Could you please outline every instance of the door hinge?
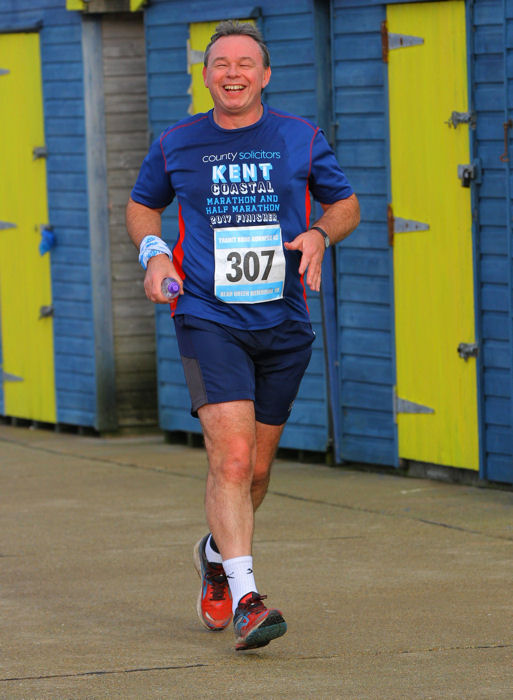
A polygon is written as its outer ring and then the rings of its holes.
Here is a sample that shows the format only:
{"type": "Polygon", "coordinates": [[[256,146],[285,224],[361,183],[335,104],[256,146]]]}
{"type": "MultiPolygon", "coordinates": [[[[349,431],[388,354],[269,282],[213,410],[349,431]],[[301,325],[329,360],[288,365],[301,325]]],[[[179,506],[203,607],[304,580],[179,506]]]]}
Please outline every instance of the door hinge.
{"type": "Polygon", "coordinates": [[[477,343],[463,343],[463,342],[458,345],[457,351],[459,356],[467,362],[470,356],[471,357],[477,358],[479,350],[477,343]]]}
{"type": "Polygon", "coordinates": [[[24,381],[24,378],[5,372],[0,366],[0,375],[3,382],[19,382],[24,381]]]}
{"type": "Polygon", "coordinates": [[[398,397],[396,387],[393,388],[393,404],[394,422],[397,422],[397,415],[400,414],[434,414],[435,410],[432,408],[422,404],[398,397]]]}
{"type": "Polygon", "coordinates": [[[389,51],[404,48],[422,45],[424,44],[424,38],[416,36],[398,33],[392,33],[388,32],[388,26],[386,20],[381,23],[382,58],[383,62],[388,63],[389,57],[389,51]]]}
{"type": "Polygon", "coordinates": [[[429,224],[420,221],[398,217],[394,217],[392,205],[388,205],[387,213],[388,231],[388,235],[389,245],[393,247],[395,234],[401,233],[405,233],[422,231],[426,231],[430,229],[429,224]]]}
{"type": "Polygon", "coordinates": [[[190,39],[188,39],[186,48],[187,52],[187,71],[189,74],[191,73],[192,65],[199,64],[203,64],[204,60],[204,52],[196,49],[192,49],[190,43],[190,39]]]}
{"type": "Polygon", "coordinates": [[[445,123],[452,127],[456,129],[459,124],[469,123],[470,128],[476,129],[476,115],[474,111],[463,112],[453,111],[450,117],[445,123]]]}
{"type": "Polygon", "coordinates": [[[48,151],[46,146],[41,146],[39,147],[34,147],[32,152],[33,154],[33,160],[35,160],[41,158],[47,158],[48,156],[48,151]]]}
{"type": "Polygon", "coordinates": [[[13,223],[5,221],[0,221],[0,230],[5,230],[15,228],[17,228],[17,225],[13,223]]]}

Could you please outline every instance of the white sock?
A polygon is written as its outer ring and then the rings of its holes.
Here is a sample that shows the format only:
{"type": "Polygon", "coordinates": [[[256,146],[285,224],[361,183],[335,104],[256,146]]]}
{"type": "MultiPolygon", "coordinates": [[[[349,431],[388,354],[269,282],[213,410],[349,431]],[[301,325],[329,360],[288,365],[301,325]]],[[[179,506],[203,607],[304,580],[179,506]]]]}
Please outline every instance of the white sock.
{"type": "Polygon", "coordinates": [[[208,562],[218,564],[222,564],[222,558],[219,552],[216,552],[211,546],[211,534],[207,540],[205,546],[205,551],[206,557],[208,562]]]}
{"type": "Polygon", "coordinates": [[[253,571],[253,560],[252,556],[242,556],[222,561],[224,570],[228,580],[233,602],[232,607],[234,613],[241,598],[251,591],[257,592],[253,571]]]}

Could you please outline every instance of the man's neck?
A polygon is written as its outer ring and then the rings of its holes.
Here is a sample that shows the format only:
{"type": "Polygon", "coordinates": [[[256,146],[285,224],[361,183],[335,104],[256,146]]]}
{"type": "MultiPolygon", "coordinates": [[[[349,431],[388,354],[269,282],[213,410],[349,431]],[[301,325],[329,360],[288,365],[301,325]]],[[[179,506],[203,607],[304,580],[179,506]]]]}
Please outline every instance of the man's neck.
{"type": "Polygon", "coordinates": [[[218,112],[214,106],[213,117],[216,124],[222,128],[227,129],[236,129],[251,126],[260,120],[263,114],[263,106],[261,103],[256,110],[248,114],[231,114],[223,112],[218,112]]]}

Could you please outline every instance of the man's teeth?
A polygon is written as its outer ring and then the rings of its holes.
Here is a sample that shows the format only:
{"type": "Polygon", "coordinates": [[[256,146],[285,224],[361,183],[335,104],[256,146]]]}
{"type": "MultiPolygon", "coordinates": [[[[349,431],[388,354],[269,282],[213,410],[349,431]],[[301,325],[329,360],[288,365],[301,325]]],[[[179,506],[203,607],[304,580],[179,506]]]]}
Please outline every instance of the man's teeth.
{"type": "Polygon", "coordinates": [[[233,91],[238,91],[244,89],[244,86],[238,85],[228,85],[224,86],[226,90],[233,91]]]}

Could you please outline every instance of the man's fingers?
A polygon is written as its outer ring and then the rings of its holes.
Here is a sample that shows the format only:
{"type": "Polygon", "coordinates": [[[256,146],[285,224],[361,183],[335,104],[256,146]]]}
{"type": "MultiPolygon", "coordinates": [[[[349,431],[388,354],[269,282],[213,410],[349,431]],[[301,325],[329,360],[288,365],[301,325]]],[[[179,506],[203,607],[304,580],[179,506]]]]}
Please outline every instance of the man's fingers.
{"type": "Polygon", "coordinates": [[[311,263],[308,268],[307,279],[307,283],[312,291],[319,291],[321,282],[321,267],[320,263],[311,263]]]}
{"type": "Polygon", "coordinates": [[[298,271],[300,276],[306,273],[306,284],[314,291],[319,291],[321,282],[321,265],[324,252],[324,246],[320,251],[319,244],[321,240],[317,233],[313,238],[308,234],[303,233],[298,236],[291,242],[284,242],[284,247],[289,250],[299,250],[302,254],[298,271]]]}
{"type": "Polygon", "coordinates": [[[154,303],[169,303],[169,301],[162,292],[161,286],[163,280],[167,277],[171,277],[179,283],[180,287],[180,294],[183,293],[182,281],[177,274],[174,266],[167,256],[157,256],[149,261],[144,282],[144,288],[147,298],[154,303]]]}

